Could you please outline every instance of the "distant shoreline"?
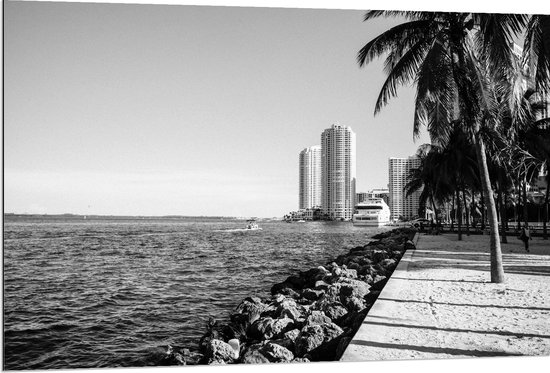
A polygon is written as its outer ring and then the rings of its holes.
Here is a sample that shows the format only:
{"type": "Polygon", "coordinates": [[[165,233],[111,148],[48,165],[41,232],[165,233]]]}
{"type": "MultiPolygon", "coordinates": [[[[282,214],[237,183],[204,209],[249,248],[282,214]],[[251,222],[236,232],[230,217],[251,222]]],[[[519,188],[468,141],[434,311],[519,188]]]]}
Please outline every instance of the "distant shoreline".
{"type": "MultiPolygon", "coordinates": [[[[247,217],[212,216],[194,216],[174,215],[152,216],[143,216],[139,215],[135,216],[129,215],[95,215],[73,214],[68,213],[64,214],[26,214],[4,213],[4,218],[57,218],[81,220],[85,219],[88,220],[100,219],[105,220],[115,220],[136,219],[149,220],[162,219],[185,220],[229,220],[236,221],[247,220],[247,217]]],[[[259,218],[256,220],[275,220],[278,218],[259,218]]]]}

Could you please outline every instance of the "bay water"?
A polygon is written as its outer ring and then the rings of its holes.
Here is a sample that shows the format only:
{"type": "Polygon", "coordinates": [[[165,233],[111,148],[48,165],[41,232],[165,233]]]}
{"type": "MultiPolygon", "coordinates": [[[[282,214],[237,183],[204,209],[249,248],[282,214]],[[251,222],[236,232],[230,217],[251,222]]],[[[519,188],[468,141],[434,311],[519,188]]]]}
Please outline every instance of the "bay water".
{"type": "Polygon", "coordinates": [[[37,369],[146,366],[157,365],[165,353],[168,345],[196,347],[209,316],[224,321],[241,300],[248,296],[269,297],[271,286],[298,271],[322,265],[353,247],[366,244],[379,229],[356,227],[349,223],[312,222],[291,224],[278,221],[259,221],[262,230],[244,231],[245,222],[236,220],[172,218],[108,218],[7,216],[4,221],[4,369],[37,369]]]}

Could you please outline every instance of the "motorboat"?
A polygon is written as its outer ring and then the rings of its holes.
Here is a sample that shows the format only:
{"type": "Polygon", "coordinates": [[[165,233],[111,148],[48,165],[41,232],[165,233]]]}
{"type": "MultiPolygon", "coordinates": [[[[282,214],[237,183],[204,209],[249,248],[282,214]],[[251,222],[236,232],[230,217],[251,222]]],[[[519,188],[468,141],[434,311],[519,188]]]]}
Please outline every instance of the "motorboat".
{"type": "Polygon", "coordinates": [[[263,229],[259,227],[255,219],[250,219],[246,221],[248,222],[247,223],[246,230],[261,230],[263,229]]]}
{"type": "Polygon", "coordinates": [[[355,212],[352,219],[354,225],[360,226],[379,227],[386,225],[390,223],[390,211],[389,207],[382,198],[371,197],[360,203],[355,206],[355,212]]]}

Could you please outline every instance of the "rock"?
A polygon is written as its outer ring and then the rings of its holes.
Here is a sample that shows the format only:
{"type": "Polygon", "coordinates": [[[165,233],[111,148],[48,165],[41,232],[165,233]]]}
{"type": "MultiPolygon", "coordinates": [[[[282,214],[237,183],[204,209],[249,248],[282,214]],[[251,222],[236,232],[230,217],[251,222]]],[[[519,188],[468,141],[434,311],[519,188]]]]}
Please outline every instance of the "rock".
{"type": "Polygon", "coordinates": [[[331,273],[333,277],[339,277],[342,272],[342,269],[336,264],[335,264],[332,269],[331,273]]]}
{"type": "Polygon", "coordinates": [[[301,331],[296,340],[295,345],[296,352],[298,356],[302,357],[307,354],[318,348],[323,344],[331,341],[343,333],[343,331],[340,327],[333,323],[319,325],[317,324],[306,325],[301,331]]]}
{"type": "Polygon", "coordinates": [[[357,271],[360,267],[359,263],[354,261],[352,263],[351,261],[348,265],[349,270],[354,270],[356,275],[355,277],[357,277],[357,271]]]}
{"type": "Polygon", "coordinates": [[[364,299],[353,296],[348,297],[343,299],[343,303],[349,311],[356,312],[362,311],[366,306],[366,301],[365,303],[364,299]]]}
{"type": "Polygon", "coordinates": [[[344,265],[341,269],[340,277],[347,278],[357,279],[357,272],[355,269],[351,269],[345,266],[344,265]]]}
{"type": "Polygon", "coordinates": [[[314,289],[321,290],[326,290],[331,285],[322,280],[319,280],[315,282],[314,289]]]}
{"type": "Polygon", "coordinates": [[[275,311],[274,315],[279,318],[288,318],[296,322],[302,322],[304,319],[304,308],[302,305],[298,305],[294,299],[286,297],[279,295],[279,297],[275,298],[273,302],[273,306],[275,307],[275,311]]]}
{"type": "Polygon", "coordinates": [[[358,270],[358,274],[361,275],[365,276],[369,275],[370,276],[375,276],[377,273],[376,269],[373,267],[374,266],[369,264],[363,266],[358,270]]]}
{"type": "Polygon", "coordinates": [[[340,283],[337,283],[330,285],[328,289],[326,290],[324,295],[323,295],[322,299],[330,303],[340,301],[340,295],[341,285],[340,283]]]}
{"type": "Polygon", "coordinates": [[[385,276],[381,276],[377,275],[373,280],[373,284],[371,288],[372,290],[381,291],[387,282],[388,280],[385,276]]]}
{"type": "Polygon", "coordinates": [[[386,251],[380,250],[375,250],[373,253],[372,260],[377,263],[378,263],[388,258],[388,255],[386,251]]]}
{"type": "Polygon", "coordinates": [[[217,363],[224,363],[233,362],[235,353],[233,348],[227,343],[223,341],[217,339],[213,339],[208,343],[205,356],[207,360],[208,364],[217,363]]]}
{"type": "Polygon", "coordinates": [[[404,245],[404,249],[407,250],[415,250],[416,248],[415,244],[410,240],[407,240],[404,245]]]}
{"type": "Polygon", "coordinates": [[[323,313],[324,312],[317,310],[313,310],[310,314],[306,319],[306,325],[321,324],[330,323],[333,321],[328,317],[323,313]]]}
{"type": "Polygon", "coordinates": [[[252,364],[265,363],[291,362],[294,358],[294,354],[290,351],[281,345],[269,342],[263,342],[261,343],[252,345],[247,349],[243,355],[242,363],[252,364]]]}
{"type": "Polygon", "coordinates": [[[280,338],[278,339],[273,339],[269,341],[280,346],[281,346],[287,349],[292,352],[294,351],[294,343],[292,340],[285,338],[280,338]]]}
{"type": "Polygon", "coordinates": [[[340,287],[340,295],[344,297],[352,296],[362,298],[369,293],[369,285],[363,281],[354,279],[346,278],[339,279],[340,287]]]}
{"type": "Polygon", "coordinates": [[[317,324],[312,325],[308,325],[303,328],[300,333],[296,339],[295,344],[295,348],[297,356],[302,356],[307,353],[318,347],[323,343],[324,339],[324,332],[322,326],[317,324]]]}
{"type": "Polygon", "coordinates": [[[259,314],[268,306],[262,302],[260,298],[256,297],[246,297],[237,307],[234,313],[240,314],[254,312],[258,312],[259,314]]]}
{"type": "Polygon", "coordinates": [[[397,263],[395,259],[386,259],[382,261],[380,265],[384,267],[386,270],[387,271],[393,271],[397,265],[397,263]]]}
{"type": "Polygon", "coordinates": [[[288,317],[284,317],[279,319],[274,319],[270,317],[266,317],[256,321],[250,328],[250,333],[252,337],[257,339],[264,340],[275,338],[279,337],[285,332],[294,328],[294,321],[288,317]]]}
{"type": "Polygon", "coordinates": [[[295,341],[300,332],[300,330],[298,329],[294,329],[289,331],[285,333],[284,334],[284,338],[287,339],[291,340],[293,342],[295,341]]]}
{"type": "Polygon", "coordinates": [[[230,345],[234,352],[233,358],[236,359],[240,358],[239,357],[240,349],[240,343],[238,339],[232,339],[227,342],[230,345]]]}
{"type": "Polygon", "coordinates": [[[323,311],[326,315],[328,317],[334,322],[338,324],[338,323],[348,312],[348,310],[341,303],[337,302],[333,302],[324,307],[323,311]]]}
{"type": "Polygon", "coordinates": [[[285,294],[288,294],[291,290],[295,292],[295,290],[289,283],[283,282],[281,283],[277,283],[272,286],[270,290],[271,292],[271,294],[277,294],[285,292],[285,294]]]}
{"type": "Polygon", "coordinates": [[[305,282],[304,278],[295,275],[291,275],[284,281],[287,283],[291,284],[293,289],[301,289],[304,287],[305,283],[305,282]]]}
{"type": "Polygon", "coordinates": [[[160,365],[164,366],[175,365],[187,365],[187,363],[182,354],[180,351],[175,350],[172,346],[168,345],[167,348],[166,355],[161,359],[160,364],[160,365]]]}
{"type": "Polygon", "coordinates": [[[315,300],[319,299],[324,293],[325,292],[321,290],[317,290],[306,288],[302,293],[302,297],[303,297],[306,299],[314,301],[315,300]]]}
{"type": "Polygon", "coordinates": [[[294,359],[294,355],[291,351],[284,347],[278,344],[272,343],[267,343],[262,347],[261,351],[264,356],[266,356],[269,361],[273,363],[288,362],[292,361],[294,359]]]}
{"type": "Polygon", "coordinates": [[[269,359],[265,356],[259,351],[261,344],[256,344],[248,347],[243,354],[243,356],[241,360],[241,363],[248,364],[255,364],[270,363],[269,359]]]}
{"type": "Polygon", "coordinates": [[[306,358],[302,358],[304,357],[300,358],[296,358],[291,361],[291,363],[306,363],[310,362],[310,360],[306,358]]]}

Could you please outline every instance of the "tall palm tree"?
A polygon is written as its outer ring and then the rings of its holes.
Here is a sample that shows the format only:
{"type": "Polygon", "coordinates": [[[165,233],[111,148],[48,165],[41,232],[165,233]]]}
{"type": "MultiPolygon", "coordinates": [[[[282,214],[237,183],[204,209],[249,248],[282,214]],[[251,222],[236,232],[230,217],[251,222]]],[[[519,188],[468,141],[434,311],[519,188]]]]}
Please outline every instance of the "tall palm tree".
{"type": "Polygon", "coordinates": [[[549,92],[550,88],[550,15],[532,15],[528,21],[524,44],[524,58],[529,68],[530,72],[535,79],[537,90],[549,92]]]}
{"type": "Polygon", "coordinates": [[[390,97],[397,96],[397,86],[415,82],[417,89],[413,131],[417,135],[421,126],[426,125],[429,131],[445,133],[446,123],[461,118],[475,143],[480,174],[491,227],[490,241],[492,282],[504,282],[504,276],[495,203],[488,173],[485,144],[480,134],[482,127],[491,126],[494,118],[487,103],[492,100],[485,81],[486,74],[500,78],[506,77],[512,66],[512,53],[510,48],[514,36],[526,25],[526,17],[520,15],[463,13],[377,11],[368,11],[365,16],[366,21],[379,17],[394,16],[404,18],[405,22],[391,28],[367,43],[358,53],[358,61],[361,67],[376,58],[386,54],[385,68],[387,78],[382,87],[375,108],[375,114],[387,103],[390,97]]]}

